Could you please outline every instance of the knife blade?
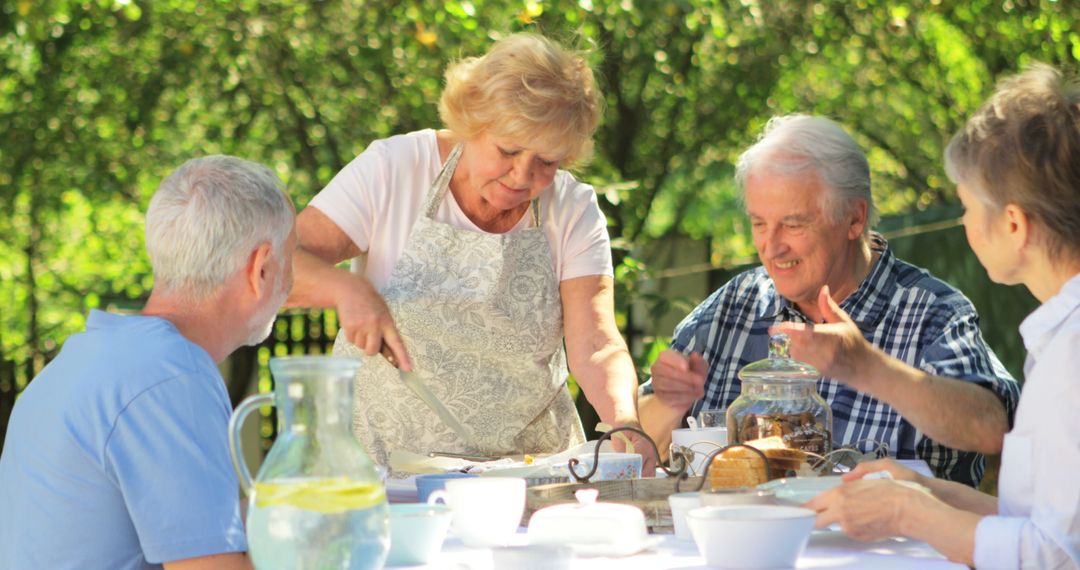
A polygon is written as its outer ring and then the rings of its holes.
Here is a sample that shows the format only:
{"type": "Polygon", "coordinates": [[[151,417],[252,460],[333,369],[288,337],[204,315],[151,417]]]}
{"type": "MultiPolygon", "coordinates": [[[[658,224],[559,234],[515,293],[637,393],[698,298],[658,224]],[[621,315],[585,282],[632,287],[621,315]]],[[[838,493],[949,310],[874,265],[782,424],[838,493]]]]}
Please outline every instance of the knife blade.
{"type": "Polygon", "coordinates": [[[501,459],[508,456],[504,455],[484,455],[450,452],[436,451],[428,452],[427,456],[432,458],[439,457],[454,458],[472,461],[485,462],[501,459]]]}
{"type": "Polygon", "coordinates": [[[396,359],[387,345],[383,344],[380,352],[392,366],[398,369],[399,377],[407,387],[429,407],[434,411],[441,421],[451,428],[465,443],[469,444],[473,442],[471,431],[440,401],[415,371],[409,372],[400,369],[396,359]]]}
{"type": "Polygon", "coordinates": [[[459,421],[456,417],[430,390],[416,372],[406,372],[399,369],[399,377],[414,393],[432,409],[443,422],[447,425],[466,443],[472,443],[472,435],[466,426],[459,421]]]}

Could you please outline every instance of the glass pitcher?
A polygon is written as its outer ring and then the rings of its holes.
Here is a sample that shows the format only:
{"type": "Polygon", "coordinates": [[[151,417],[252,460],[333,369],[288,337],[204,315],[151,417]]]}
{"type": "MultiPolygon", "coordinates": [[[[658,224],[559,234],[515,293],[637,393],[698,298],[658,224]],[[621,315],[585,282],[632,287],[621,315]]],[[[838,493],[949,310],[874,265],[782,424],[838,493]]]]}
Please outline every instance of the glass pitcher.
{"type": "Polygon", "coordinates": [[[786,446],[819,455],[827,454],[832,448],[832,413],[828,404],[817,391],[817,384],[820,374],[814,367],[790,358],[788,354],[789,337],[785,334],[777,334],[770,337],[768,358],[746,365],[738,374],[742,387],[741,394],[727,410],[728,442],[739,443],[778,435],[786,446]]]}
{"type": "Polygon", "coordinates": [[[361,361],[327,356],[272,357],[269,366],[275,381],[274,393],[248,397],[236,409],[229,421],[230,453],[242,487],[249,499],[247,534],[251,559],[258,570],[358,569],[382,569],[389,548],[389,522],[385,489],[373,464],[351,432],[353,380],[361,361]],[[267,404],[277,405],[278,435],[253,483],[240,450],[240,427],[250,411],[267,404]]]}

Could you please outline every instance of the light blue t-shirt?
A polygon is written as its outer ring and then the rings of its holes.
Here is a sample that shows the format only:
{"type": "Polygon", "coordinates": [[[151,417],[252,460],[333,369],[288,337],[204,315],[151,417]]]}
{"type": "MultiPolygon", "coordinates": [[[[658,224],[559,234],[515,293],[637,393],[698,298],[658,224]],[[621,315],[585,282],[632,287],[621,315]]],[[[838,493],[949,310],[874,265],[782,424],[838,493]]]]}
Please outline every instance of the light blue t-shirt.
{"type": "Polygon", "coordinates": [[[184,338],[170,322],[156,317],[122,316],[92,310],[85,331],[68,339],[58,356],[29,385],[14,406],[0,462],[0,568],[7,570],[36,569],[131,569],[160,568],[160,563],[201,556],[246,550],[237,482],[228,453],[227,426],[231,406],[222,378],[208,352],[184,338]]]}

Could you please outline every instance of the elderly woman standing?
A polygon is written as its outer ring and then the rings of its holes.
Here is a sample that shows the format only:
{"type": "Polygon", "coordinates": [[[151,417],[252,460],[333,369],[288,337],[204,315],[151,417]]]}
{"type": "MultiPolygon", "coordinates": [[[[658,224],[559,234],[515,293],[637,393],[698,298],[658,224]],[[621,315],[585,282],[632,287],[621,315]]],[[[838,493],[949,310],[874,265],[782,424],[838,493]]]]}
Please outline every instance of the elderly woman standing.
{"type": "MultiPolygon", "coordinates": [[[[946,166],[966,210],[963,219],[969,243],[993,281],[1010,284],[1023,283],[1042,304],[1021,323],[1020,332],[1028,351],[1023,388],[1012,431],[1005,435],[997,499],[953,482],[921,476],[888,460],[863,464],[844,477],[851,481],[807,503],[818,512],[818,526],[839,523],[845,532],[857,538],[871,540],[902,534],[928,542],[951,559],[981,568],[1079,568],[1080,558],[1080,436],[1071,427],[1080,404],[1080,383],[1075,375],[1080,366],[1080,83],[1064,81],[1056,70],[1040,65],[1001,83],[996,93],[952,140],[946,151],[946,166]],[[888,480],[860,480],[865,474],[887,470],[894,479],[922,484],[929,492],[888,480]]],[[[861,337],[848,321],[841,325],[824,325],[796,333],[815,335],[820,350],[830,350],[856,370],[874,370],[874,357],[859,344],[861,337]]]]}
{"type": "Polygon", "coordinates": [[[555,452],[584,441],[582,428],[566,384],[566,362],[603,421],[613,425],[636,425],[636,371],[614,321],[612,263],[609,236],[593,189],[560,168],[587,160],[604,103],[585,59],[536,34],[516,34],[499,41],[484,57],[464,59],[449,66],[438,109],[446,130],[424,130],[376,141],[344,168],[297,218],[301,241],[291,305],[336,307],[342,327],[334,353],[367,356],[357,378],[355,431],[376,461],[385,465],[392,450],[494,454],[555,452]],[[459,438],[408,389],[380,351],[391,352],[402,370],[414,370],[474,435],[470,443],[459,438]],[[333,265],[352,258],[351,273],[333,265]]]}

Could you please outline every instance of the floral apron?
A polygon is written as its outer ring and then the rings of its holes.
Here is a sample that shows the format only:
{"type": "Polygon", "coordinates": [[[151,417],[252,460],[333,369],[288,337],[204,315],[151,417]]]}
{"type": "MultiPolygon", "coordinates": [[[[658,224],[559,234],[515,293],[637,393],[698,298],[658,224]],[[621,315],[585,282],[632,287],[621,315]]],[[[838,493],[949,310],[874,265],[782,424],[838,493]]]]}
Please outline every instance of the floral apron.
{"type": "Polygon", "coordinates": [[[411,230],[409,241],[387,284],[380,291],[389,307],[422,381],[474,433],[472,445],[466,444],[400,380],[398,373],[381,355],[369,357],[339,334],[333,353],[365,360],[356,377],[353,427],[358,438],[376,462],[386,465],[392,449],[424,454],[435,451],[493,455],[556,452],[585,441],[580,421],[566,385],[561,299],[549,245],[541,227],[538,200],[532,202],[533,227],[506,234],[490,234],[458,229],[432,219],[446,194],[463,147],[455,146],[436,180],[429,189],[425,209],[411,230]]]}

